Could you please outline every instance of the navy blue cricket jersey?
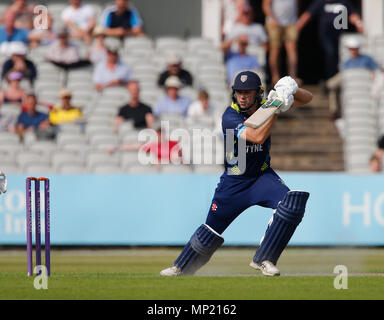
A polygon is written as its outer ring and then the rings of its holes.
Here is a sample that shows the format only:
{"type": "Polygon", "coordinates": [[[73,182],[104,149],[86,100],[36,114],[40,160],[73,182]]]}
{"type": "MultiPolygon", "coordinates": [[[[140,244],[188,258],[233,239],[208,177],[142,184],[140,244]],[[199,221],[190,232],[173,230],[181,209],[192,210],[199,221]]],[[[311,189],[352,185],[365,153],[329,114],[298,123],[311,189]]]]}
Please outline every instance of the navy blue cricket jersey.
{"type": "MultiPolygon", "coordinates": [[[[269,152],[271,144],[270,136],[263,144],[258,144],[246,141],[246,164],[244,173],[242,175],[237,163],[229,163],[225,160],[226,171],[222,175],[215,191],[207,217],[206,222],[212,229],[221,234],[232,222],[239,215],[248,208],[254,205],[275,209],[279,201],[281,201],[289,189],[282,180],[270,167],[270,157],[269,152]]],[[[241,132],[245,129],[244,121],[248,118],[241,113],[239,107],[233,103],[225,111],[222,118],[222,127],[225,138],[229,133],[227,129],[234,131],[234,146],[233,151],[226,150],[230,157],[232,152],[234,157],[238,156],[238,143],[241,132]]]]}
{"type": "Polygon", "coordinates": [[[239,167],[238,161],[233,163],[228,163],[228,159],[239,156],[239,136],[246,127],[244,123],[247,118],[245,114],[241,113],[237,104],[233,103],[225,111],[222,117],[222,128],[224,136],[225,152],[225,170],[227,174],[234,175],[240,175],[246,177],[254,177],[260,174],[270,166],[270,154],[269,154],[271,143],[271,139],[269,136],[263,144],[259,144],[248,141],[246,141],[246,149],[245,147],[246,155],[246,164],[245,171],[242,173],[239,167]],[[232,150],[227,150],[225,141],[229,134],[233,132],[234,136],[234,144],[232,150]]]}

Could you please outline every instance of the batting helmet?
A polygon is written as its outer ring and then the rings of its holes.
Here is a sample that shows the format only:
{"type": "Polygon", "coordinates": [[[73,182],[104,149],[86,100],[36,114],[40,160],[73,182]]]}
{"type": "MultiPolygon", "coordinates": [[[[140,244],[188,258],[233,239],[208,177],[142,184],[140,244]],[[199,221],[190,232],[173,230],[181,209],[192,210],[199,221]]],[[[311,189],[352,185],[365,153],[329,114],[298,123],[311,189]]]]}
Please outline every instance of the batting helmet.
{"type": "MultiPolygon", "coordinates": [[[[232,88],[232,98],[235,103],[237,103],[235,91],[238,90],[256,90],[256,100],[255,102],[259,105],[260,105],[264,95],[264,89],[262,85],[260,77],[254,72],[250,71],[243,71],[238,74],[234,80],[234,82],[232,88]]],[[[252,106],[246,109],[247,110],[242,109],[241,111],[248,111],[253,105],[252,106]]]]}

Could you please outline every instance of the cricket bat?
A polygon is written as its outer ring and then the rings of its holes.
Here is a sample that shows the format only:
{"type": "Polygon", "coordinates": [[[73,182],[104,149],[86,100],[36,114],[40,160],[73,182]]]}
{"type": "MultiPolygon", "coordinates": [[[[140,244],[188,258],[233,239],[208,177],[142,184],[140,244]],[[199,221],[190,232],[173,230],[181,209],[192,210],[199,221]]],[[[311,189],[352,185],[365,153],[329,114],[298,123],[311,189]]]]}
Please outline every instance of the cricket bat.
{"type": "Polygon", "coordinates": [[[273,99],[267,101],[262,105],[261,105],[259,109],[247,119],[244,123],[245,126],[250,127],[256,129],[262,126],[267,120],[271,118],[276,111],[277,110],[282,106],[283,102],[283,101],[277,98],[273,98],[273,99]]]}

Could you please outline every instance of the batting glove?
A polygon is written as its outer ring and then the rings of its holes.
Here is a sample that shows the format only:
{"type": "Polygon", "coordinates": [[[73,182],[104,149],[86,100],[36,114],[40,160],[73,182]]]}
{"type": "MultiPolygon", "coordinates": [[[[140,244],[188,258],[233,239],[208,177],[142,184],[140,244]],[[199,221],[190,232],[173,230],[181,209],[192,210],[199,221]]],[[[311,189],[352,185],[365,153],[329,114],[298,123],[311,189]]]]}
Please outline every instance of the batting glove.
{"type": "Polygon", "coordinates": [[[298,89],[299,88],[297,83],[293,78],[289,76],[285,76],[278,81],[274,87],[274,89],[278,92],[284,92],[284,94],[292,94],[292,95],[296,93],[298,89]]]}
{"type": "Polygon", "coordinates": [[[7,179],[4,173],[0,171],[0,194],[3,193],[5,193],[7,190],[7,179]]]}
{"type": "Polygon", "coordinates": [[[292,105],[294,101],[294,98],[292,94],[288,94],[283,92],[280,92],[280,93],[274,90],[269,91],[268,100],[272,99],[277,98],[283,101],[283,105],[278,109],[277,109],[275,113],[277,114],[281,112],[285,112],[289,110],[292,105]]]}

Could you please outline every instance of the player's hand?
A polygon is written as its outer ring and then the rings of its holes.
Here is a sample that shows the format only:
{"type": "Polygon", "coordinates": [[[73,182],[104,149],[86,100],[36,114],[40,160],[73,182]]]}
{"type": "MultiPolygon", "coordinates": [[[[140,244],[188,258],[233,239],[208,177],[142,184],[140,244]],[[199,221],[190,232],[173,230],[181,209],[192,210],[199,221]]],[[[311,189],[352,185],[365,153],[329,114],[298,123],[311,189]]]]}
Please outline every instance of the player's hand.
{"type": "Polygon", "coordinates": [[[5,193],[7,190],[7,179],[4,173],[0,171],[0,194],[3,193],[5,193]]]}
{"type": "Polygon", "coordinates": [[[283,105],[278,109],[277,109],[275,113],[278,114],[281,112],[285,112],[288,111],[293,104],[294,100],[294,98],[292,94],[281,92],[280,93],[274,90],[272,90],[269,92],[268,99],[269,100],[276,98],[277,98],[283,101],[283,105]]]}
{"type": "Polygon", "coordinates": [[[293,78],[289,76],[286,76],[282,78],[275,84],[274,89],[280,94],[287,95],[292,94],[292,95],[296,93],[298,89],[299,88],[297,83],[293,78]]]}

